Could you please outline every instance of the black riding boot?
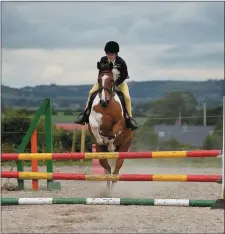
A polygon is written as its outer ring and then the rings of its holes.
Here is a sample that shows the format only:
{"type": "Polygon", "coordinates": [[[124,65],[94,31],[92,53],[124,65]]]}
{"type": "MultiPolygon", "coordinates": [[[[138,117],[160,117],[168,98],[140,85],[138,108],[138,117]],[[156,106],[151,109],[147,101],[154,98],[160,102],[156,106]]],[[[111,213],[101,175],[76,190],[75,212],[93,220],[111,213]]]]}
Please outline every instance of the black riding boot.
{"type": "Polygon", "coordinates": [[[79,115],[77,120],[74,121],[74,123],[84,125],[84,124],[89,122],[88,121],[87,108],[84,112],[79,115]]]}
{"type": "Polygon", "coordinates": [[[134,130],[138,128],[138,125],[136,121],[133,117],[130,117],[129,120],[129,124],[131,129],[134,130]]]}

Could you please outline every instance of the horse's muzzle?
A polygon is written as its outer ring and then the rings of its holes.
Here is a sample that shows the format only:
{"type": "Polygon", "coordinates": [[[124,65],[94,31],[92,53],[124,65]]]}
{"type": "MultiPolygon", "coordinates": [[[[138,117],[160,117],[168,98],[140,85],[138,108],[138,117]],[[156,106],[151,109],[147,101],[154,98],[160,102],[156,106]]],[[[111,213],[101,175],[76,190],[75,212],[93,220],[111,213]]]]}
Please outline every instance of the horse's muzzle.
{"type": "Polygon", "coordinates": [[[107,107],[109,102],[108,100],[104,101],[105,100],[100,100],[100,105],[103,107],[107,107]]]}

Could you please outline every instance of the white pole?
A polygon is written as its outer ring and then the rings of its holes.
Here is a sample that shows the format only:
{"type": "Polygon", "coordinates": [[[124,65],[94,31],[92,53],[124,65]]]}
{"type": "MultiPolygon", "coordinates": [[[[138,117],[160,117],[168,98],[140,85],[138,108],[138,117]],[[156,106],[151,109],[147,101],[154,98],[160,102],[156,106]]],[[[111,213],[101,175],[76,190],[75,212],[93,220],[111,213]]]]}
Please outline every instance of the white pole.
{"type": "Polygon", "coordinates": [[[225,167],[225,96],[223,96],[223,141],[222,156],[222,199],[225,199],[225,180],[224,176],[225,172],[224,173],[225,167]]]}

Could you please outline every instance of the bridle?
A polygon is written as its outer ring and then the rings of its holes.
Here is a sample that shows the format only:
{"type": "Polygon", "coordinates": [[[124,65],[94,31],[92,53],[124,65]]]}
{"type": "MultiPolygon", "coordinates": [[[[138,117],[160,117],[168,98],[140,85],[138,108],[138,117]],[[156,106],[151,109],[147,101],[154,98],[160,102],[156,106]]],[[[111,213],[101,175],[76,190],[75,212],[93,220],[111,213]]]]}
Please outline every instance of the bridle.
{"type": "MultiPolygon", "coordinates": [[[[110,96],[110,98],[114,97],[115,95],[116,87],[116,83],[113,78],[111,78],[112,80],[112,85],[111,89],[107,88],[108,87],[103,87],[99,88],[98,93],[100,95],[102,91],[103,90],[107,90],[109,92],[110,96]]],[[[101,71],[99,75],[99,76],[107,75],[111,74],[109,75],[112,76],[112,72],[110,71],[101,71]],[[102,74],[103,72],[103,75],[102,74]]]]}

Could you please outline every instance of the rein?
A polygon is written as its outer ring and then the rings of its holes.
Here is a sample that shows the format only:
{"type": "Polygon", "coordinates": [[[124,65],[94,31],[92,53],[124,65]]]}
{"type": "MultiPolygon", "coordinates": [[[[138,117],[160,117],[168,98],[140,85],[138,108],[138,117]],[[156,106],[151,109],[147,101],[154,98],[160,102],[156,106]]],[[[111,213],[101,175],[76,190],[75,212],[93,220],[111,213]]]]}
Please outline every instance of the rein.
{"type": "MultiPolygon", "coordinates": [[[[103,90],[107,90],[110,94],[111,97],[114,97],[115,95],[116,85],[116,81],[115,83],[114,79],[112,79],[112,85],[111,89],[107,88],[108,87],[103,87],[99,88],[98,94],[99,92],[99,95],[102,91],[103,90]]],[[[107,72],[102,72],[105,74],[103,75],[108,74],[113,75],[111,73],[107,72]]]]}

